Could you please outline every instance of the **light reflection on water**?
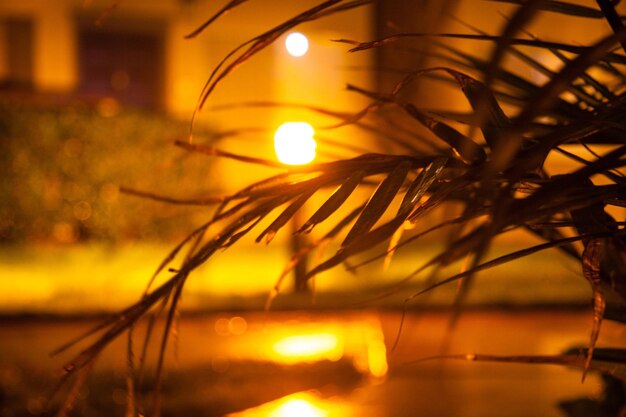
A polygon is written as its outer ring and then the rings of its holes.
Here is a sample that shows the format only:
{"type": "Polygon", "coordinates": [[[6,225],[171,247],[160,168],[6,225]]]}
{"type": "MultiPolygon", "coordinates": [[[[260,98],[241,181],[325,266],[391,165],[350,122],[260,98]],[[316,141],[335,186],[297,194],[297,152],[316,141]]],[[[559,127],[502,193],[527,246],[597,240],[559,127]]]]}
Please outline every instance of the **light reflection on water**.
{"type": "Polygon", "coordinates": [[[274,352],[281,356],[283,360],[296,362],[307,361],[313,361],[323,359],[334,361],[341,359],[343,355],[343,347],[340,343],[337,335],[330,333],[318,333],[316,334],[296,335],[288,336],[277,341],[273,346],[274,352]]]}
{"type": "Polygon", "coordinates": [[[387,354],[383,335],[379,321],[374,319],[366,319],[347,322],[330,321],[302,324],[284,324],[279,328],[269,328],[257,338],[258,346],[264,345],[266,349],[258,349],[257,352],[265,351],[268,359],[275,362],[287,364],[308,363],[327,360],[335,362],[344,359],[350,360],[357,371],[363,374],[376,378],[383,378],[388,373],[387,354]]]}
{"type": "Polygon", "coordinates": [[[296,393],[268,403],[240,412],[227,415],[226,417],[348,417],[354,415],[350,406],[347,402],[335,398],[327,399],[322,398],[314,391],[296,393]]]}
{"type": "Polygon", "coordinates": [[[287,365],[304,364],[327,361],[333,362],[346,361],[360,374],[378,379],[386,376],[388,370],[386,349],[380,320],[372,315],[360,315],[340,320],[329,317],[308,318],[284,320],[252,319],[239,316],[220,316],[211,324],[212,331],[203,335],[195,332],[194,337],[206,338],[206,343],[199,343],[185,346],[186,355],[201,360],[206,359],[206,346],[211,345],[210,356],[219,363],[216,369],[228,368],[222,364],[229,362],[247,361],[270,362],[287,365]]]}
{"type": "Polygon", "coordinates": [[[326,411],[316,406],[309,401],[303,399],[291,398],[279,406],[268,415],[271,417],[288,417],[292,416],[307,417],[324,417],[328,415],[326,411]]]}
{"type": "MultiPolygon", "coordinates": [[[[348,360],[356,371],[374,381],[382,381],[388,372],[387,353],[380,321],[372,317],[363,316],[359,319],[346,321],[328,320],[297,322],[282,322],[279,327],[267,323],[260,332],[251,324],[245,333],[235,337],[247,346],[254,343],[256,360],[269,360],[277,363],[291,365],[301,363],[348,360]]],[[[293,394],[229,416],[230,417],[346,417],[355,415],[355,405],[343,398],[336,397],[324,398],[316,391],[308,391],[293,394]]],[[[224,328],[234,318],[223,318],[216,330],[224,328]]]]}

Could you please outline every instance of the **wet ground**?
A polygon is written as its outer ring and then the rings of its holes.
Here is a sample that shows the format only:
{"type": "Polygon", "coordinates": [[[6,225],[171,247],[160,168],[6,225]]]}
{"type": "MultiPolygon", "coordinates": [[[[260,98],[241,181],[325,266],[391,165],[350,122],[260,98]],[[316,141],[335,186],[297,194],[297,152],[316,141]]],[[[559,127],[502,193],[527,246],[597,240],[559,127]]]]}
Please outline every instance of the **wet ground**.
{"type": "MultiPolygon", "coordinates": [[[[408,313],[397,348],[391,351],[400,323],[400,313],[395,311],[230,313],[183,316],[167,357],[163,396],[163,416],[296,416],[300,417],[389,416],[564,416],[557,403],[577,398],[598,398],[601,394],[600,378],[591,374],[583,384],[579,371],[548,365],[494,364],[437,360],[419,363],[411,362],[441,352],[442,344],[447,340],[449,353],[532,354],[556,354],[572,346],[586,344],[591,322],[590,310],[532,310],[525,309],[516,311],[476,310],[465,313],[453,335],[446,339],[447,314],[438,312],[408,313]]],[[[39,415],[67,356],[50,358],[47,353],[96,323],[97,319],[4,318],[0,323],[0,417],[39,415]]],[[[121,339],[110,347],[100,359],[79,396],[74,415],[89,416],[123,416],[127,399],[125,389],[126,345],[121,339]]],[[[599,345],[623,344],[626,340],[624,328],[606,322],[599,345]]],[[[143,394],[149,400],[152,379],[148,373],[143,394]]]]}

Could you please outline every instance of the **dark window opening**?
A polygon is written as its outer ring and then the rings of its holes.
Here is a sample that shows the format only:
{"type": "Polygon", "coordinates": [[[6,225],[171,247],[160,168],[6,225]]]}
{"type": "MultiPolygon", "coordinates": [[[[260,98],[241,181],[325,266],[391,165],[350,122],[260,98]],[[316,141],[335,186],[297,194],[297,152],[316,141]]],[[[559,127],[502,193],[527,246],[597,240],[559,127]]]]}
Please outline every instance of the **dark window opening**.
{"type": "Polygon", "coordinates": [[[33,23],[31,19],[27,18],[8,18],[0,21],[0,29],[4,43],[3,48],[4,56],[2,60],[4,63],[4,70],[0,80],[0,88],[7,90],[27,90],[32,89],[33,83],[33,23]]]}
{"type": "Polygon", "coordinates": [[[114,27],[98,27],[93,25],[82,26],[79,30],[78,54],[79,60],[79,92],[83,95],[95,98],[111,97],[125,104],[149,108],[162,108],[164,55],[163,46],[164,42],[162,34],[137,30],[121,29],[114,27]]]}

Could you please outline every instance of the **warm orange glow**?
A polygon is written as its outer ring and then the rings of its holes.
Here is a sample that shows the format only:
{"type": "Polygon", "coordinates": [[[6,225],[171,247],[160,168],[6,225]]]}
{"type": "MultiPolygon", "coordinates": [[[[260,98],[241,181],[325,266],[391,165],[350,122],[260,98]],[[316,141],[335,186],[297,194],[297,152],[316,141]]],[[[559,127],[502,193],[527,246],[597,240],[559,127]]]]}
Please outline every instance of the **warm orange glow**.
{"type": "Polygon", "coordinates": [[[274,145],[277,157],[281,163],[292,165],[302,165],[310,162],[315,158],[316,152],[316,143],[313,137],[314,131],[311,125],[305,122],[288,122],[281,125],[277,130],[274,136],[274,145]]]}
{"type": "Polygon", "coordinates": [[[236,316],[229,319],[225,318],[221,318],[215,321],[215,332],[220,336],[225,336],[234,335],[239,336],[244,334],[247,330],[247,321],[242,317],[236,316]]]}
{"type": "Polygon", "coordinates": [[[308,50],[309,46],[309,42],[307,37],[301,33],[297,32],[293,32],[288,35],[285,40],[285,46],[289,54],[295,57],[300,57],[306,54],[308,50]]]}
{"type": "Polygon", "coordinates": [[[370,340],[368,344],[368,361],[370,373],[373,377],[378,378],[384,377],[387,373],[388,369],[388,365],[386,357],[386,346],[382,340],[370,340]]]}
{"type": "Polygon", "coordinates": [[[320,397],[319,393],[315,391],[308,391],[295,393],[271,402],[239,412],[227,415],[226,417],[325,417],[329,416],[342,417],[351,416],[355,415],[352,405],[345,400],[334,397],[326,399],[320,397]]]}
{"type": "Polygon", "coordinates": [[[337,336],[329,333],[300,335],[285,337],[274,344],[273,350],[283,358],[294,361],[339,360],[343,355],[343,348],[339,342],[337,336]]]}
{"type": "Polygon", "coordinates": [[[328,412],[314,405],[305,399],[297,398],[290,398],[277,407],[277,408],[268,414],[269,417],[324,417],[328,415],[328,412]]]}

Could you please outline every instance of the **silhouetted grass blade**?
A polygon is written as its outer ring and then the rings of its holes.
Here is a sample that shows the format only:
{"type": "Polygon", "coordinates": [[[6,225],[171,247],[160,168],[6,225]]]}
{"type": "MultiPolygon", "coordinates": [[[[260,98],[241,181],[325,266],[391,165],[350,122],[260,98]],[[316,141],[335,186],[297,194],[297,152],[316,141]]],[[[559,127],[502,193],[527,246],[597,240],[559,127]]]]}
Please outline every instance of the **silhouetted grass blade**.
{"type": "Polygon", "coordinates": [[[369,201],[352,228],[344,240],[342,246],[348,245],[354,240],[370,230],[385,212],[397,194],[404,181],[412,165],[408,162],[400,162],[381,183],[369,201]]]}
{"type": "Polygon", "coordinates": [[[322,222],[335,212],[347,199],[361,182],[365,174],[364,170],[359,170],[354,173],[344,182],[338,188],[304,224],[298,231],[307,233],[311,231],[315,225],[322,222]]]}
{"type": "Polygon", "coordinates": [[[256,242],[260,242],[266,235],[266,243],[270,243],[278,231],[295,215],[296,211],[300,210],[309,198],[315,193],[316,189],[312,189],[304,193],[294,201],[256,238],[256,242]]]}
{"type": "MultiPolygon", "coordinates": [[[[554,0],[546,1],[539,5],[540,9],[572,16],[599,19],[604,18],[604,15],[599,10],[592,8],[576,4],[554,0]]],[[[506,3],[521,5],[526,2],[523,0],[488,0],[493,2],[506,3]]],[[[626,17],[622,16],[623,20],[626,17]]]]}
{"type": "Polygon", "coordinates": [[[438,179],[446,165],[448,158],[443,157],[436,159],[423,170],[419,174],[409,187],[398,210],[397,216],[403,214],[407,216],[412,212],[415,206],[426,193],[433,183],[438,179]]]}
{"type": "Polygon", "coordinates": [[[471,105],[480,123],[483,134],[488,145],[493,149],[497,144],[506,128],[510,125],[510,121],[500,106],[489,88],[481,82],[467,75],[457,71],[448,71],[454,76],[471,105]],[[482,112],[486,113],[483,121],[482,112]]]}
{"type": "Polygon", "coordinates": [[[467,164],[480,163],[486,159],[486,155],[483,149],[472,140],[447,124],[438,121],[418,110],[414,105],[407,103],[402,106],[406,112],[432,131],[437,137],[447,143],[452,149],[458,158],[467,164]]]}

